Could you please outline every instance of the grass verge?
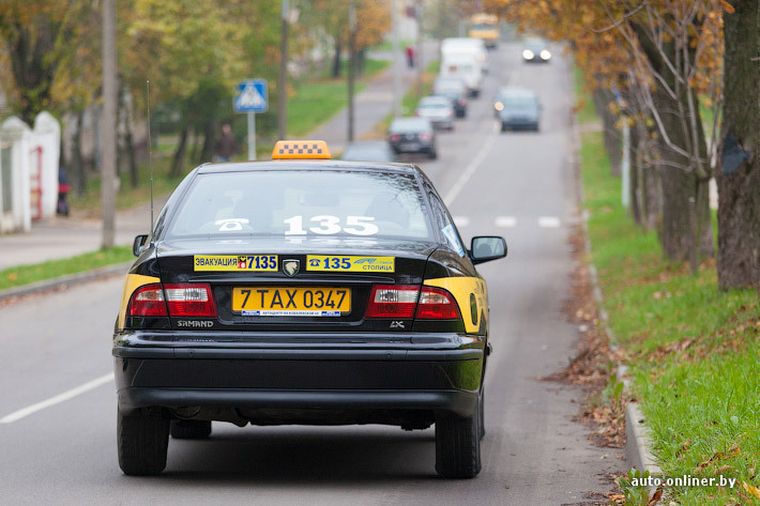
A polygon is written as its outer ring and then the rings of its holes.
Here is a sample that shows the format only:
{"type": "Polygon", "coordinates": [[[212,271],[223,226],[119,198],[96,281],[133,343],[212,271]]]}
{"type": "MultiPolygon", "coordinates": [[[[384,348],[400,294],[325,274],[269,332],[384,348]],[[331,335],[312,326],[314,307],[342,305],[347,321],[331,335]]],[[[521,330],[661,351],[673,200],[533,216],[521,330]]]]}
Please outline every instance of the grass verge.
{"type": "Polygon", "coordinates": [[[116,246],[112,248],[100,250],[63,259],[15,267],[0,271],[0,290],[4,290],[59,277],[88,271],[97,268],[129,261],[133,258],[131,247],[116,246]]]}
{"type": "MultiPolygon", "coordinates": [[[[592,247],[591,258],[597,269],[611,325],[632,375],[633,395],[639,402],[651,430],[653,450],[666,477],[694,476],[699,478],[724,476],[737,479],[736,487],[666,487],[665,496],[679,504],[760,504],[758,469],[760,461],[760,306],[756,292],[750,290],[718,291],[714,261],[703,262],[697,275],[691,275],[684,266],[670,264],[663,259],[655,233],[643,231],[634,224],[619,202],[620,180],[612,176],[600,132],[587,132],[582,135],[581,156],[581,173],[584,189],[584,207],[589,211],[588,230],[592,247]]],[[[579,110],[579,121],[595,121],[582,106],[579,110]]]]}

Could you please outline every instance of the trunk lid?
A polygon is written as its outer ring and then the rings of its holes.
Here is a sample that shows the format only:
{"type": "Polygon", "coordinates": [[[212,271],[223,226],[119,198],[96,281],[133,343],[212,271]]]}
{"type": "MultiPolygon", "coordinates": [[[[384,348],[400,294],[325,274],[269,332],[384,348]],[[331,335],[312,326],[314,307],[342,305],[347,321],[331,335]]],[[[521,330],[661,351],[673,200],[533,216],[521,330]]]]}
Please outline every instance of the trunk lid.
{"type": "MultiPolygon", "coordinates": [[[[364,319],[372,284],[421,285],[428,257],[437,248],[434,243],[385,239],[327,238],[258,238],[211,240],[206,238],[163,241],[157,244],[157,256],[163,285],[207,283],[210,287],[217,310],[217,318],[170,317],[172,328],[244,331],[341,331],[354,332],[391,330],[388,320],[364,319]],[[350,308],[337,306],[345,304],[340,295],[349,297],[350,308]],[[276,269],[271,265],[276,256],[276,269]],[[318,317],[314,311],[323,311],[318,317]]],[[[406,325],[396,326],[395,330],[411,329],[411,320],[406,325]]]]}

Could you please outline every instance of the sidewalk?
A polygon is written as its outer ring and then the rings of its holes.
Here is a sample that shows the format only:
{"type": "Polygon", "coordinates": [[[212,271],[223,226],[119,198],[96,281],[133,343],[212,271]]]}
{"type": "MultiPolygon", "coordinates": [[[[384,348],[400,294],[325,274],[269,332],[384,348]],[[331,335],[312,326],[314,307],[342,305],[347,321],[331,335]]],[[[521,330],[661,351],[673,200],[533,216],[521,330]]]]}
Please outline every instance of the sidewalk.
{"type": "MultiPolygon", "coordinates": [[[[74,218],[56,218],[33,224],[31,232],[23,234],[0,235],[0,270],[26,264],[31,264],[68,257],[97,250],[100,246],[101,236],[101,225],[99,221],[74,218]]],[[[368,82],[364,90],[355,96],[355,136],[357,140],[371,135],[377,123],[383,120],[392,109],[393,85],[393,65],[401,66],[401,91],[402,97],[415,81],[416,70],[408,69],[403,57],[368,82]]],[[[131,245],[135,235],[148,232],[150,219],[149,204],[145,203],[116,213],[116,245],[131,245]]],[[[342,151],[347,141],[347,110],[344,109],[310,133],[308,137],[325,140],[334,152],[342,151]]],[[[437,43],[429,41],[425,43],[423,65],[427,65],[436,55],[437,43]]],[[[162,196],[156,200],[155,211],[157,215],[168,196],[162,196]]],[[[391,59],[391,53],[374,53],[371,57],[391,59]]]]}

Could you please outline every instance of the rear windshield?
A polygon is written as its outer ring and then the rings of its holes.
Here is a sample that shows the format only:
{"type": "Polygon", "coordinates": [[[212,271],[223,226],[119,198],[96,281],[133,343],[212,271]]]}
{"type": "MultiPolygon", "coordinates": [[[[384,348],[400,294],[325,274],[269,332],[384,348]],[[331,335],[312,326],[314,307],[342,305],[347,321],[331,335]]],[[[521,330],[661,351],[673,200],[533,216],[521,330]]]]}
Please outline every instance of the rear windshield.
{"type": "Polygon", "coordinates": [[[446,100],[422,100],[419,105],[420,108],[448,108],[451,104],[446,100]]]}
{"type": "Polygon", "coordinates": [[[400,118],[393,121],[390,127],[390,131],[423,131],[429,129],[429,124],[428,120],[421,118],[412,117],[408,118],[400,118]]]}
{"type": "Polygon", "coordinates": [[[201,236],[220,239],[243,236],[318,237],[395,238],[431,240],[430,230],[424,213],[421,195],[414,176],[395,173],[348,171],[271,170],[261,171],[202,174],[196,177],[167,228],[166,238],[179,238],[201,236]]]}

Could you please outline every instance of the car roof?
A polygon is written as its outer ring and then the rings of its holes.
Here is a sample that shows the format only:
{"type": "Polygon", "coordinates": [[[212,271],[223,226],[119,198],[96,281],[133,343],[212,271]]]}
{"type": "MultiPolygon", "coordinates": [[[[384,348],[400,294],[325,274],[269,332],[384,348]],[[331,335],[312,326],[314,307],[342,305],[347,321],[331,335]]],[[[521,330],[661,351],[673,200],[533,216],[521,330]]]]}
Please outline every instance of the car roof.
{"type": "Polygon", "coordinates": [[[501,87],[498,91],[499,96],[512,97],[517,97],[532,98],[536,97],[535,92],[531,90],[523,88],[511,87],[501,87]]]}
{"type": "Polygon", "coordinates": [[[420,101],[419,105],[423,105],[425,103],[441,104],[450,105],[450,100],[445,97],[438,95],[432,95],[430,96],[423,97],[420,101]]]}
{"type": "Polygon", "coordinates": [[[415,116],[407,116],[405,117],[400,117],[394,118],[390,126],[390,129],[402,127],[409,127],[411,126],[425,128],[432,128],[432,124],[431,124],[429,119],[423,117],[415,116]]]}
{"type": "Polygon", "coordinates": [[[354,170],[372,172],[393,172],[413,175],[421,172],[418,167],[412,164],[385,162],[346,161],[331,159],[325,160],[276,160],[255,162],[251,161],[241,162],[207,163],[197,167],[197,174],[209,174],[235,172],[278,170],[307,170],[311,171],[322,170],[354,170]]]}

